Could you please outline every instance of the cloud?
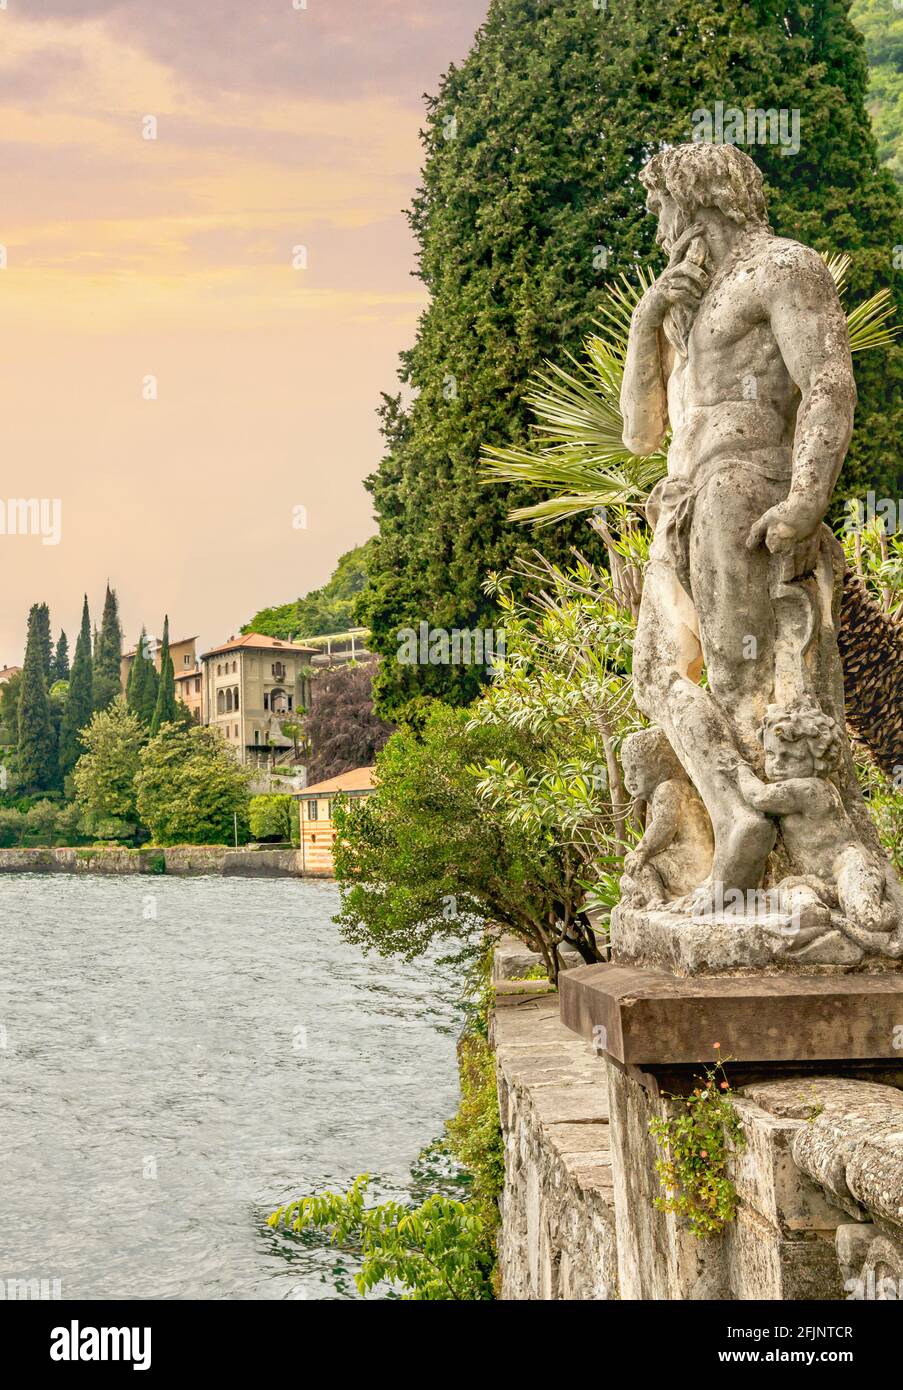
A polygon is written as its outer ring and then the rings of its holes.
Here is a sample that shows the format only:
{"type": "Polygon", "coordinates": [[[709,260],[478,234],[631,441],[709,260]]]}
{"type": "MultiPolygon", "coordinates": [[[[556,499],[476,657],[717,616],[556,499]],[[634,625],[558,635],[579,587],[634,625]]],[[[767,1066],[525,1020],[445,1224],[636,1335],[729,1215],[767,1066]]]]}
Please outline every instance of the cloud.
{"type": "Polygon", "coordinates": [[[28,13],[36,21],[56,20],[74,24],[89,19],[101,20],[107,31],[200,86],[226,92],[257,90],[319,96],[338,102],[364,94],[401,93],[406,105],[416,105],[426,87],[436,87],[438,54],[441,66],[463,55],[485,15],[488,0],[431,0],[307,0],[307,9],[295,9],[291,0],[142,0],[29,0],[28,13]]]}

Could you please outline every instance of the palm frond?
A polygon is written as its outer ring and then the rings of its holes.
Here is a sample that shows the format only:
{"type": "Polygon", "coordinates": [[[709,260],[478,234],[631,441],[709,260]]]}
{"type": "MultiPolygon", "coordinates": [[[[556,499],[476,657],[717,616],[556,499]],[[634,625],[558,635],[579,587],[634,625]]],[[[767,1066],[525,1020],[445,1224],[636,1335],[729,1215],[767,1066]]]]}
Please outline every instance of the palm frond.
{"type": "Polygon", "coordinates": [[[889,288],[883,288],[870,298],[854,308],[847,316],[851,354],[889,345],[894,342],[900,330],[900,325],[887,326],[895,311],[892,295],[889,288]]]}
{"type": "MultiPolygon", "coordinates": [[[[531,379],[524,399],[535,415],[532,443],[522,446],[484,446],[481,456],[484,481],[530,485],[552,493],[536,504],[516,507],[509,513],[510,519],[541,527],[599,508],[640,503],[667,470],[667,439],[660,451],[645,457],[636,457],[624,447],[620,395],[631,318],[635,307],[655,278],[649,269],[637,265],[633,279],[622,273],[605,291],[593,332],[584,340],[584,361],[567,354],[567,367],[548,361],[531,379]]],[[[847,313],[851,353],[889,346],[899,334],[899,326],[889,323],[895,311],[891,291],[886,287],[847,313]]],[[[822,256],[842,299],[845,292],[852,257],[845,253],[822,256]]]]}

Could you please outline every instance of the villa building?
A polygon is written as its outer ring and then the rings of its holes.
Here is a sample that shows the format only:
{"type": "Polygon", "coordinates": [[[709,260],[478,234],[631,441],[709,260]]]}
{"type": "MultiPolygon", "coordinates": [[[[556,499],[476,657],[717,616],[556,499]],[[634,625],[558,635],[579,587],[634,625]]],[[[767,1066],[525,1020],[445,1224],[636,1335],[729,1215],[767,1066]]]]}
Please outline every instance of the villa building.
{"type": "Polygon", "coordinates": [[[295,739],[283,729],[300,718],[310,699],[310,671],[314,648],[253,633],[234,638],[200,657],[203,717],[206,723],[220,729],[228,744],[243,762],[261,766],[271,761],[290,763],[294,761],[295,739]]]}
{"type": "Polygon", "coordinates": [[[197,660],[194,665],[182,670],[177,669],[174,662],[174,678],[176,699],[185,704],[195,721],[199,723],[206,723],[203,690],[203,669],[197,660]]]}
{"type": "Polygon", "coordinates": [[[304,788],[299,794],[300,846],[302,873],[329,876],[333,874],[332,848],[335,837],[333,814],[336,799],[340,794],[350,799],[370,795],[374,790],[374,768],[368,766],[355,769],[304,788]]]}
{"type": "MultiPolygon", "coordinates": [[[[185,704],[189,703],[180,689],[179,680],[190,673],[200,675],[196,646],[197,636],[190,637],[170,642],[169,650],[175,676],[177,697],[185,699],[185,704]]],[[[148,655],[152,656],[156,670],[160,673],[162,645],[161,640],[151,635],[145,635],[145,650],[148,655]]],[[[137,652],[137,646],[121,656],[120,668],[121,690],[126,691],[129,672],[137,652]]]]}

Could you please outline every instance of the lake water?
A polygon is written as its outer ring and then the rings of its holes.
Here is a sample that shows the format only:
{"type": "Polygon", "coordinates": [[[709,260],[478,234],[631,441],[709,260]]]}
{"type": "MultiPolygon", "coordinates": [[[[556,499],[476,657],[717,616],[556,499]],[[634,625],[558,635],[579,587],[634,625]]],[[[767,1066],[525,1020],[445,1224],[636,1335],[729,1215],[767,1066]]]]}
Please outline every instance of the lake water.
{"type": "Polygon", "coordinates": [[[62,1298],[204,1298],[259,1299],[357,1297],[343,1258],[319,1239],[290,1237],[268,1229],[265,1217],[279,1203],[323,1187],[342,1189],[360,1171],[373,1173],[378,1196],[423,1196],[410,1172],[420,1150],[441,1133],[458,1100],[454,1042],[460,1027],[455,978],[422,961],[410,965],[365,955],[341,942],[331,919],[339,899],[332,883],[294,880],[2,875],[0,887],[0,1278],[61,1279],[62,1298]]]}

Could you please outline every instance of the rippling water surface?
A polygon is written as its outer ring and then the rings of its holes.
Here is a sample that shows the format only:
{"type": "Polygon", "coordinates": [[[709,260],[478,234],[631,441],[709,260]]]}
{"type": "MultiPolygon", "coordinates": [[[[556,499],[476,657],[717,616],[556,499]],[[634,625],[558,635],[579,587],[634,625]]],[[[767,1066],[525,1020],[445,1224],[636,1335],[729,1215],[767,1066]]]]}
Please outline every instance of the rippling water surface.
{"type": "Polygon", "coordinates": [[[454,979],[422,961],[409,965],[367,957],[341,942],[331,919],[339,901],[335,885],[313,881],[16,875],[0,877],[0,1235],[0,1278],[60,1278],[63,1298],[332,1298],[354,1294],[350,1279],[335,1279],[336,1251],[273,1233],[264,1222],[274,1205],[326,1185],[339,1188],[364,1169],[375,1175],[381,1196],[407,1193],[411,1165],[454,1110],[457,1094],[454,1045],[459,1026],[454,979]]]}

